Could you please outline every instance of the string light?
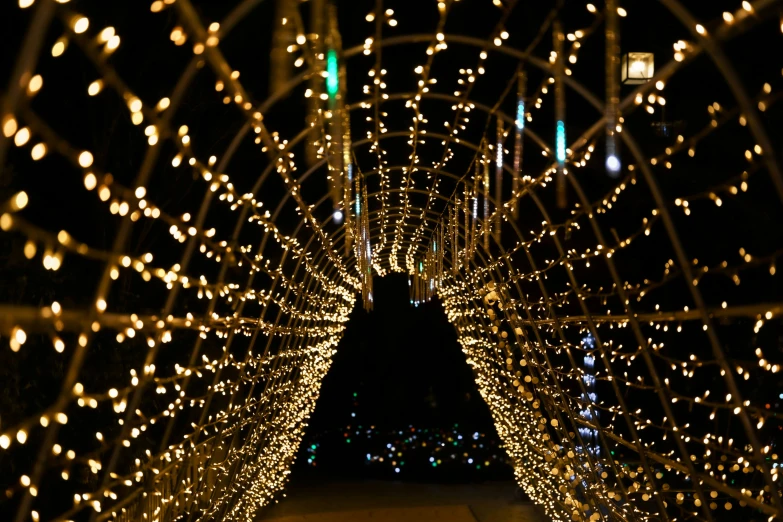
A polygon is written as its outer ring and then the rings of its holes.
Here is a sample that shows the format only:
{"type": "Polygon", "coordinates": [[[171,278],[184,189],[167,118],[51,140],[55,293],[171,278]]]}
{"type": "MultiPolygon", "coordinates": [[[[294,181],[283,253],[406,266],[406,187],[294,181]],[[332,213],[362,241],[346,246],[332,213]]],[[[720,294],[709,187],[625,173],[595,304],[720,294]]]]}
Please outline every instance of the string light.
{"type": "MultiPolygon", "coordinates": [[[[506,25],[518,2],[495,2],[500,19],[484,41],[446,32],[454,2],[440,2],[432,34],[387,37],[383,30],[403,30],[406,19],[380,3],[367,19],[375,32],[356,48],[343,50],[335,12],[314,13],[309,28],[295,10],[280,22],[294,36],[284,54],[305,73],[289,82],[306,96],[307,126],[291,138],[269,129],[275,99],[260,103],[249,93],[220,47],[235,19],[205,24],[188,0],[151,2],[152,13],[173,10],[172,25],[153,42],[193,53],[191,67],[165,97],[151,100],[132,90],[113,54],[124,40],[112,26],[101,29],[60,2],[52,7],[64,32],[45,54],[80,53],[92,65],[89,73],[56,76],[46,60],[24,63],[10,80],[0,157],[26,175],[0,211],[0,229],[19,244],[26,268],[41,262],[57,302],[34,306],[2,301],[5,356],[29,363],[30,354],[63,357],[58,396],[0,427],[0,449],[21,463],[5,487],[20,521],[45,515],[74,520],[93,511],[110,520],[250,520],[281,491],[358,292],[366,308],[373,307],[372,278],[393,271],[407,273],[413,306],[439,297],[486,401],[520,486],[555,520],[709,520],[714,509],[732,510],[732,517],[781,516],[779,457],[772,442],[780,428],[774,397],[748,387],[781,371],[769,341],[783,311],[772,291],[781,249],[734,232],[737,203],[777,215],[758,191],[778,182],[760,118],[779,98],[770,79],[756,96],[710,105],[703,119],[646,156],[622,127],[643,105],[653,114],[667,103],[662,92],[700,52],[748,28],[748,19],[776,17],[764,3],[745,2],[711,21],[682,19],[674,0],[665,0],[669,14],[699,35],[700,42],[677,41],[672,61],[623,99],[608,89],[604,117],[574,140],[566,142],[565,90],[584,91],[571,65],[596,26],[567,29],[551,16],[541,26],[554,35],[547,60],[529,55],[510,76],[504,93],[495,99],[476,100],[493,52],[521,60],[506,25]],[[45,106],[26,102],[86,76],[73,103],[93,111],[119,99],[128,131],[147,144],[138,172],[109,174],[103,151],[49,123],[45,106]],[[180,106],[200,67],[212,72],[210,103],[226,105],[247,131],[236,140],[265,154],[257,185],[231,171],[235,147],[214,156],[180,106]],[[119,227],[108,246],[95,246],[86,231],[41,206],[50,202],[34,174],[56,156],[61,183],[73,183],[74,200],[119,227]],[[381,49],[419,41],[425,46],[410,65],[417,86],[409,92],[389,92],[381,49]],[[657,182],[709,156],[744,161],[689,184],[657,182]],[[100,282],[82,302],[66,301],[53,273],[70,268],[100,282]],[[437,74],[442,54],[462,45],[479,49],[458,72],[453,92],[437,74]],[[191,170],[195,197],[169,199],[158,182],[168,168],[191,170]],[[93,365],[127,351],[139,356],[111,383],[95,377],[93,365]],[[538,111],[551,102],[555,115],[554,144],[536,134],[538,111]],[[346,105],[347,70],[370,79],[362,100],[346,105]],[[453,106],[443,134],[430,127],[430,102],[453,106]],[[569,172],[586,167],[617,174],[596,188],[569,172]],[[313,179],[324,170],[332,183],[321,203],[307,201],[313,179]],[[687,240],[686,227],[709,232],[725,227],[719,246],[687,240]],[[712,140],[725,131],[754,141],[722,151],[712,140]],[[395,162],[384,147],[393,139],[408,139],[409,155],[395,162]],[[153,253],[129,247],[144,229],[156,232],[153,253]],[[719,339],[727,336],[753,346],[755,357],[725,348],[719,339]],[[400,130],[386,127],[397,103],[412,117],[400,130]],[[591,164],[603,128],[608,140],[604,166],[591,164]],[[516,135],[512,168],[503,146],[512,126],[516,135]],[[217,213],[235,219],[235,230],[211,223],[217,213]],[[503,201],[503,169],[512,176],[511,200],[503,201]],[[145,299],[143,306],[121,295],[117,282],[145,299]],[[367,76],[354,56],[376,55],[367,76]],[[625,140],[626,173],[622,172],[616,138],[625,140]],[[77,466],[93,478],[84,483],[70,479],[77,466]],[[372,171],[354,154],[369,147],[372,171]],[[523,135],[535,149],[522,165],[523,135]],[[545,212],[553,199],[563,208],[556,218],[545,212]],[[52,479],[65,494],[65,504],[49,490],[52,479]],[[489,164],[496,168],[494,197],[490,190],[489,164]],[[431,163],[422,150],[441,147],[431,163]],[[285,189],[277,190],[266,179],[277,176],[285,189]],[[734,247],[732,257],[717,249],[724,244],[734,247]],[[471,163],[458,163],[467,150],[471,163]]],[[[617,39],[607,43],[607,73],[616,62],[617,39]]],[[[609,2],[606,20],[634,15],[609,2]]],[[[29,35],[40,43],[47,31],[29,35]]]]}

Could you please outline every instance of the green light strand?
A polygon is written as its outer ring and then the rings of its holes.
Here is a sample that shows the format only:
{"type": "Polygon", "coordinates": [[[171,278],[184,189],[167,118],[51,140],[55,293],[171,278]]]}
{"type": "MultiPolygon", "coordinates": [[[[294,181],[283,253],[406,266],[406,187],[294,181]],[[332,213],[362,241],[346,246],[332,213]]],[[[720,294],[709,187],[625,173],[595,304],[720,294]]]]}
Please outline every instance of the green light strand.
{"type": "Polygon", "coordinates": [[[326,85],[328,94],[331,99],[334,99],[338,93],[339,85],[338,59],[335,50],[329,49],[327,56],[327,72],[326,85]]]}

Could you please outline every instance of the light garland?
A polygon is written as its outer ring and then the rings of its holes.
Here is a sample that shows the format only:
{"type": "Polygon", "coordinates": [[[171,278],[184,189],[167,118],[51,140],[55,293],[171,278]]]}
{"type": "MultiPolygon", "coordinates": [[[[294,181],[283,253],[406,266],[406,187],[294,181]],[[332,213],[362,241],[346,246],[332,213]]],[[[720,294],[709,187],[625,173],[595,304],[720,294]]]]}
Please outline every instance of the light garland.
{"type": "Polygon", "coordinates": [[[41,260],[46,293],[39,301],[2,295],[0,330],[8,341],[2,361],[7,368],[63,367],[51,389],[33,381],[36,410],[2,414],[0,449],[20,471],[7,474],[4,490],[15,520],[251,520],[283,487],[358,292],[371,309],[373,275],[407,272],[413,306],[439,297],[492,415],[518,482],[553,520],[706,520],[781,516],[778,394],[751,385],[775,379],[781,365],[772,347],[783,306],[774,291],[781,246],[731,227],[779,217],[783,179],[761,118],[781,99],[771,77],[749,95],[719,47],[778,13],[760,0],[699,23],[677,0],[662,0],[668,16],[691,32],[649,81],[621,98],[617,78],[620,25],[638,15],[608,0],[605,11],[586,3],[591,25],[566,33],[564,8],[552,10],[524,53],[509,30],[525,6],[514,1],[493,1],[497,22],[486,39],[447,33],[449,17],[472,15],[465,1],[443,0],[431,7],[438,20],[431,34],[388,37],[383,28],[404,29],[407,18],[379,1],[365,18],[375,29],[365,43],[344,50],[333,5],[315,0],[308,28],[294,5],[277,22],[275,85],[303,91],[306,127],[290,139],[272,130],[282,92],[259,104],[224,55],[220,44],[255,3],[243,0],[220,22],[204,23],[189,0],[155,0],[151,12],[174,11],[173,26],[150,36],[154,49],[181,48],[193,55],[167,96],[147,101],[151,79],[133,89],[113,57],[142,39],[97,26],[62,0],[22,0],[11,17],[30,22],[2,98],[0,163],[22,173],[0,208],[0,230],[19,247],[19,264],[32,274],[41,260]],[[735,99],[712,102],[694,134],[678,133],[667,147],[640,146],[631,132],[659,110],[702,52],[722,74],[735,99]],[[79,110],[100,112],[119,105],[122,124],[143,147],[139,161],[116,162],[60,121],[47,96],[61,89],[79,110]],[[243,128],[221,156],[207,154],[195,119],[184,122],[185,93],[206,74],[214,105],[228,105],[243,128]],[[389,94],[382,48],[423,42],[425,58],[412,64],[417,88],[389,94]],[[577,63],[604,23],[605,104],[580,83],[577,63]],[[479,51],[456,75],[456,91],[438,83],[439,56],[464,46],[479,51]],[[596,117],[577,139],[566,142],[565,91],[580,99],[596,117]],[[515,61],[501,95],[477,101],[493,55],[515,61]],[[375,55],[362,102],[348,105],[348,71],[359,78],[356,56],[375,55]],[[257,183],[250,182],[231,161],[242,143],[263,153],[257,183]],[[70,215],[77,204],[116,230],[105,244],[70,215]],[[171,201],[164,179],[188,170],[195,196],[171,201]],[[75,54],[90,65],[90,80],[71,94],[83,75],[54,73],[75,54]],[[73,271],[89,286],[91,273],[97,282],[90,297],[70,290],[57,276],[73,271]],[[71,189],[57,202],[37,183],[53,173],[71,189]],[[454,112],[443,134],[426,127],[438,107],[454,112]],[[331,190],[314,204],[304,196],[324,171],[331,190]],[[390,162],[387,143],[406,139],[410,156],[390,162]],[[535,133],[536,124],[552,109],[551,143],[535,133]],[[607,141],[604,166],[591,163],[602,129],[607,141]],[[398,106],[410,109],[412,122],[391,130],[398,106]],[[588,177],[592,169],[617,177],[595,188],[588,177]],[[692,229],[709,235],[722,226],[727,232],[711,244],[692,235],[692,229]],[[110,367],[110,352],[122,360],[106,382],[99,369],[110,367]],[[289,80],[285,51],[304,73],[289,80]],[[691,185],[670,179],[682,173],[695,173],[691,185]],[[365,147],[376,165],[361,170],[365,147]],[[715,143],[729,131],[736,148],[715,143]],[[514,153],[503,149],[513,127],[514,153]],[[759,217],[743,215],[748,207],[759,207],[759,217]],[[512,177],[509,192],[503,186],[504,170],[512,177]],[[425,150],[440,146],[431,164],[425,150]],[[49,43],[50,27],[63,33],[49,43]],[[298,171],[299,155],[310,169],[298,171]],[[365,130],[355,111],[368,117],[365,130]],[[135,303],[122,288],[144,299],[135,303]]]}

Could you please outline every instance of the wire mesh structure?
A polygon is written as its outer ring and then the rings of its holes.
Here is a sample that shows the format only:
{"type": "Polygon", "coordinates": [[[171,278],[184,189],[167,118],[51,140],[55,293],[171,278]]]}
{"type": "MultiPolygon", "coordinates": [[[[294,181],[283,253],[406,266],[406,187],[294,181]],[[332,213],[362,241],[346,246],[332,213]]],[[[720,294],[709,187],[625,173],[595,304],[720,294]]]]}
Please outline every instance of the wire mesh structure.
{"type": "Polygon", "coordinates": [[[488,405],[521,487],[555,521],[771,520],[783,516],[779,463],[783,293],[776,265],[783,250],[783,178],[780,169],[781,2],[615,2],[520,2],[515,0],[365,1],[101,2],[57,0],[17,0],[1,7],[6,27],[1,122],[3,276],[0,310],[4,399],[0,411],[0,459],[3,520],[151,521],[250,520],[280,492],[353,306],[373,307],[372,279],[397,271],[408,275],[412,305],[439,298],[488,405]],[[652,78],[621,86],[621,57],[638,50],[656,54],[652,78]]]}

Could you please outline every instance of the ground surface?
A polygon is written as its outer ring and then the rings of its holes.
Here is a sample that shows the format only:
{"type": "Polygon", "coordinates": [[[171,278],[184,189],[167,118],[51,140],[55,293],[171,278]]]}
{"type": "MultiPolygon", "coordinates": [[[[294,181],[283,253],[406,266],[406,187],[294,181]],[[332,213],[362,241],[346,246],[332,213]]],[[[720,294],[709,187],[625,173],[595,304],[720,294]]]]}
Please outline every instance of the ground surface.
{"type": "Polygon", "coordinates": [[[509,483],[461,484],[457,485],[376,482],[354,482],[296,485],[291,487],[284,498],[265,512],[258,522],[448,522],[547,522],[541,511],[529,502],[523,502],[515,499],[515,484],[509,483]]]}

